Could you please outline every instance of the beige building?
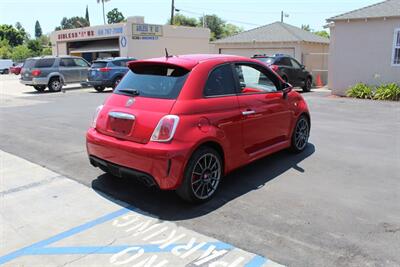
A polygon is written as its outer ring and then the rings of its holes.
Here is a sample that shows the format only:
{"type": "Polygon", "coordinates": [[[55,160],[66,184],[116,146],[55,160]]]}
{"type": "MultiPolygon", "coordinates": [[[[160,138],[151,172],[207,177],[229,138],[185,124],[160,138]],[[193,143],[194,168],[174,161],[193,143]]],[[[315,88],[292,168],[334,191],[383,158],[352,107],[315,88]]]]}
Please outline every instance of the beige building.
{"type": "Polygon", "coordinates": [[[263,54],[272,55],[278,53],[291,55],[304,65],[313,75],[315,81],[319,74],[321,81],[326,83],[327,79],[329,40],[297,27],[281,22],[276,22],[247,31],[222,39],[216,41],[211,44],[211,48],[214,53],[240,55],[249,57],[258,54],[263,54]]]}
{"type": "Polygon", "coordinates": [[[353,11],[328,19],[331,34],[331,38],[329,64],[329,76],[328,85],[332,90],[333,94],[341,95],[345,95],[347,88],[357,83],[361,82],[372,85],[383,83],[393,82],[400,83],[400,0],[390,0],[353,11]]]}
{"type": "Polygon", "coordinates": [[[166,47],[169,54],[209,53],[209,44],[210,30],[207,28],[200,28],[164,25],[145,24],[144,17],[129,17],[126,23],[113,24],[81,28],[67,30],[55,31],[50,35],[53,55],[73,55],[80,56],[89,61],[103,57],[133,57],[139,59],[164,56],[166,47]]]}

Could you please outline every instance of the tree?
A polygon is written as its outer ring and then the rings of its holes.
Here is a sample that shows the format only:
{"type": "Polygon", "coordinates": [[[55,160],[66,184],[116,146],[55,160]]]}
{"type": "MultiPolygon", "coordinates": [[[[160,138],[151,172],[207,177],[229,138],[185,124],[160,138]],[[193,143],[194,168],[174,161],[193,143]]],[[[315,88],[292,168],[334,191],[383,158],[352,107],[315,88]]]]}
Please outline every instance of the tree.
{"type": "Polygon", "coordinates": [[[32,51],[25,45],[20,45],[18,46],[17,46],[13,49],[11,57],[13,61],[22,61],[26,59],[27,58],[32,56],[32,51]]]}
{"type": "Polygon", "coordinates": [[[223,38],[230,36],[235,35],[241,32],[243,32],[243,28],[235,25],[234,24],[226,23],[225,25],[224,23],[222,37],[223,38]]]}
{"type": "Polygon", "coordinates": [[[60,23],[60,26],[58,26],[54,29],[57,30],[72,29],[76,28],[87,27],[89,26],[89,23],[85,18],[76,16],[74,17],[68,18],[64,17],[60,23]]]}
{"type": "Polygon", "coordinates": [[[7,41],[11,47],[14,47],[22,44],[26,36],[26,35],[23,34],[26,33],[19,30],[18,30],[11,25],[3,24],[1,24],[0,27],[0,40],[7,40],[7,41]]]}
{"type": "Polygon", "coordinates": [[[52,55],[52,51],[51,47],[47,47],[43,49],[41,55],[52,55]]]}
{"type": "Polygon", "coordinates": [[[109,1],[111,0],[97,0],[97,3],[102,3],[103,15],[103,19],[105,25],[106,23],[105,18],[105,14],[104,3],[109,1]]]}
{"type": "MultiPolygon", "coordinates": [[[[218,16],[214,14],[212,15],[208,15],[204,16],[205,18],[205,26],[209,28],[211,32],[211,36],[210,40],[212,40],[219,39],[223,37],[225,21],[218,17],[218,16]]],[[[200,20],[200,25],[203,25],[203,17],[201,17],[200,20]]]]}
{"type": "Polygon", "coordinates": [[[0,39],[0,58],[5,59],[9,59],[11,56],[11,48],[8,41],[6,39],[2,39],[1,41],[0,39]]]}
{"type": "Polygon", "coordinates": [[[89,15],[88,6],[87,4],[86,9],[85,18],[89,25],[90,27],[90,22],[89,15]]]}
{"type": "Polygon", "coordinates": [[[307,24],[306,26],[306,24],[302,24],[301,29],[303,29],[303,30],[311,32],[313,30],[309,27],[311,26],[307,24]]]}
{"type": "Polygon", "coordinates": [[[121,12],[117,10],[119,9],[115,8],[113,9],[107,13],[107,20],[108,24],[119,23],[125,20],[125,18],[121,12]]]}
{"type": "Polygon", "coordinates": [[[35,37],[38,38],[42,36],[42,29],[38,20],[37,20],[35,24],[35,37]]]}
{"type": "Polygon", "coordinates": [[[22,35],[24,36],[24,40],[25,42],[29,40],[30,38],[30,36],[23,27],[21,23],[20,22],[16,22],[15,27],[21,34],[22,35]]]}
{"type": "MultiPolygon", "coordinates": [[[[174,25],[179,26],[186,26],[195,27],[199,26],[199,22],[196,18],[188,17],[185,16],[181,14],[178,14],[174,16],[174,25]]],[[[170,21],[170,19],[168,19],[167,24],[171,24],[170,21]]]]}
{"type": "Polygon", "coordinates": [[[38,39],[32,39],[34,40],[29,40],[26,45],[29,50],[31,50],[32,57],[33,56],[37,56],[41,55],[42,51],[43,50],[42,45],[38,39]]]}
{"type": "Polygon", "coordinates": [[[330,35],[327,31],[323,30],[321,31],[317,31],[313,33],[315,34],[322,37],[327,38],[329,39],[330,37],[330,35]]]}

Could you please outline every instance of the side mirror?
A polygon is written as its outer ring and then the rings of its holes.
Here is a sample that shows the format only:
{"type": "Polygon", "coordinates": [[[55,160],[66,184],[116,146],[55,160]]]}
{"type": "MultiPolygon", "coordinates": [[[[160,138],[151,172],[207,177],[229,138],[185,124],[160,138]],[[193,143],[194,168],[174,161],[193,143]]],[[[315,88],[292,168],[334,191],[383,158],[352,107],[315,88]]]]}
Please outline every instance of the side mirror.
{"type": "Polygon", "coordinates": [[[287,83],[283,83],[282,86],[282,88],[283,98],[286,99],[289,92],[291,92],[293,88],[291,84],[287,83]]]}

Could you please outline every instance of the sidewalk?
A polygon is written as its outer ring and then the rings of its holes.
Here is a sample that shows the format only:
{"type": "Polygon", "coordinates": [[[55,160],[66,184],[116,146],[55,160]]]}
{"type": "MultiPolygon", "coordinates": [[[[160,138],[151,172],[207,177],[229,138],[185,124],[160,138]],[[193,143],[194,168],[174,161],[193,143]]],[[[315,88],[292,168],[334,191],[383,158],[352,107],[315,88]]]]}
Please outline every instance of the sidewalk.
{"type": "Polygon", "coordinates": [[[0,150],[0,266],[151,266],[232,266],[282,266],[266,258],[244,251],[231,245],[178,226],[172,222],[162,221],[133,207],[114,201],[109,201],[96,191],[42,167],[0,150]]]}

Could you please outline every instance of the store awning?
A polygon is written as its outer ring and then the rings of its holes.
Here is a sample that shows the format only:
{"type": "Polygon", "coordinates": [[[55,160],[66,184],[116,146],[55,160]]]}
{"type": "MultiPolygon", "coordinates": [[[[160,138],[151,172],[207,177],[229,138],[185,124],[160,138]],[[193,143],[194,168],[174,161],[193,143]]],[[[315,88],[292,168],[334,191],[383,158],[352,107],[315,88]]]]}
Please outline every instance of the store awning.
{"type": "Polygon", "coordinates": [[[72,48],[68,51],[71,53],[82,53],[101,52],[105,52],[118,51],[120,50],[119,47],[118,43],[107,43],[107,44],[99,42],[93,42],[77,48],[72,48]]]}

